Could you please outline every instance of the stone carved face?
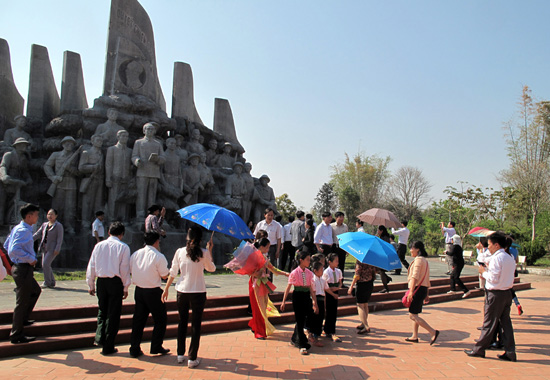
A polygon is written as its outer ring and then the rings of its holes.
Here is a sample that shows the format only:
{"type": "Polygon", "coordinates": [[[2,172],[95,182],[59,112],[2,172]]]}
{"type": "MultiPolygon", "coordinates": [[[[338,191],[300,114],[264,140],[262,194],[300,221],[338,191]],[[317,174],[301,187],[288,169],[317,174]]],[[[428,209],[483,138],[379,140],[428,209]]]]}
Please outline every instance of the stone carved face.
{"type": "Polygon", "coordinates": [[[213,139],[209,141],[209,148],[213,150],[216,150],[218,145],[217,141],[213,139]]]}
{"type": "Polygon", "coordinates": [[[116,121],[118,117],[118,112],[116,109],[112,108],[109,108],[107,112],[107,117],[109,121],[116,121]]]}
{"type": "Polygon", "coordinates": [[[200,138],[201,137],[200,132],[198,129],[194,129],[192,132],[191,137],[192,140],[198,142],[200,138]]]}
{"type": "Polygon", "coordinates": [[[260,180],[260,184],[264,187],[266,187],[267,186],[269,181],[268,180],[267,178],[261,178],[260,180]]]}
{"type": "Polygon", "coordinates": [[[125,145],[127,144],[129,137],[129,133],[125,131],[122,132],[117,134],[117,139],[120,144],[125,145]]]}
{"type": "Polygon", "coordinates": [[[71,141],[64,141],[66,142],[62,143],[63,150],[67,152],[71,152],[73,149],[75,144],[71,141]]]}
{"type": "Polygon", "coordinates": [[[101,148],[103,144],[103,139],[102,137],[98,135],[94,135],[93,137],[92,135],[91,141],[92,145],[97,148],[101,148]]]}
{"type": "Polygon", "coordinates": [[[25,117],[24,116],[22,117],[18,117],[15,122],[16,127],[21,129],[25,127],[27,123],[27,121],[25,117]]]}
{"type": "Polygon", "coordinates": [[[198,164],[200,160],[200,157],[199,156],[195,156],[191,158],[189,162],[191,166],[196,167],[198,164]]]}
{"type": "Polygon", "coordinates": [[[230,154],[232,149],[232,147],[228,145],[224,146],[224,153],[226,154],[230,154]]]}
{"type": "Polygon", "coordinates": [[[16,152],[20,153],[24,153],[26,151],[29,144],[25,143],[19,143],[14,146],[16,152]]]}
{"type": "Polygon", "coordinates": [[[241,174],[243,171],[243,166],[239,165],[235,165],[233,168],[233,171],[237,174],[241,174]]]}
{"type": "Polygon", "coordinates": [[[146,137],[150,139],[153,138],[156,132],[156,129],[154,125],[150,123],[146,123],[143,128],[143,132],[145,136],[146,137]]]}
{"type": "Polygon", "coordinates": [[[173,138],[168,138],[166,141],[166,146],[168,150],[173,151],[176,149],[177,145],[176,140],[173,138]]]}
{"type": "Polygon", "coordinates": [[[206,155],[205,153],[201,153],[200,156],[201,159],[200,160],[201,163],[204,164],[206,163],[206,155]]]}
{"type": "Polygon", "coordinates": [[[251,164],[247,162],[247,163],[244,164],[244,169],[246,173],[250,173],[252,168],[252,165],[251,164]]]}

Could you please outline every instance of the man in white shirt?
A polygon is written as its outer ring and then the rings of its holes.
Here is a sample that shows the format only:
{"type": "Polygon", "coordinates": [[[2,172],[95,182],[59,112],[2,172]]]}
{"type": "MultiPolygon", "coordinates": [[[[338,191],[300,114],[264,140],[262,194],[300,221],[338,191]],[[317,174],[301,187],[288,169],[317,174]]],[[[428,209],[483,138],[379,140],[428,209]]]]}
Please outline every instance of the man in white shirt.
{"type": "MultiPolygon", "coordinates": [[[[268,254],[269,260],[275,266],[280,254],[282,234],[282,226],[278,222],[274,220],[274,210],[271,208],[266,208],[264,214],[265,219],[259,222],[256,226],[254,233],[255,236],[259,230],[265,230],[268,234],[268,238],[270,241],[270,246],[268,254]]],[[[273,278],[273,275],[270,271],[270,282],[273,278]]]]}
{"type": "Polygon", "coordinates": [[[452,238],[456,233],[455,226],[455,222],[449,221],[447,227],[444,227],[444,223],[441,221],[440,227],[445,239],[446,260],[448,267],[448,272],[445,274],[450,274],[452,267],[452,257],[451,253],[453,248],[452,238]]]}
{"type": "Polygon", "coordinates": [[[516,265],[514,258],[504,250],[507,245],[507,239],[504,234],[497,232],[488,237],[488,249],[492,255],[491,259],[488,265],[479,265],[479,273],[486,279],[486,299],[484,311],[484,320],[480,336],[472,350],[464,350],[468,356],[485,357],[485,351],[491,344],[496,331],[499,325],[502,331],[502,338],[505,351],[502,355],[498,355],[498,359],[509,361],[516,361],[515,342],[513,328],[510,316],[510,309],[513,296],[511,290],[513,288],[514,276],[516,265]]]}
{"type": "Polygon", "coordinates": [[[169,274],[169,270],[167,261],[164,255],[159,251],[160,237],[159,233],[155,232],[145,232],[144,237],[145,247],[133,253],[130,259],[130,269],[132,277],[132,282],[136,287],[134,296],[135,300],[135,307],[132,324],[130,355],[135,358],[142,356],[143,354],[140,346],[144,330],[149,314],[153,316],[154,326],[152,335],[150,353],[164,355],[168,354],[171,351],[162,347],[165,334],[167,321],[167,315],[165,303],[162,300],[162,279],[166,279],[169,274]]]}
{"type": "MultiPolygon", "coordinates": [[[[408,221],[401,221],[402,228],[396,230],[392,227],[392,233],[398,236],[398,246],[397,253],[401,262],[405,267],[408,271],[409,265],[405,258],[407,250],[407,245],[410,234],[410,232],[407,228],[408,221]]],[[[395,270],[394,275],[401,275],[401,268],[395,270]]]]}
{"type": "Polygon", "coordinates": [[[97,211],[95,214],[96,218],[92,224],[92,236],[94,239],[93,245],[97,244],[98,243],[103,240],[104,240],[105,235],[103,222],[104,218],[104,212],[102,211],[97,211]]]}
{"type": "Polygon", "coordinates": [[[87,267],[86,279],[89,289],[89,294],[93,296],[97,293],[99,310],[98,315],[98,325],[95,338],[95,344],[103,347],[101,355],[108,355],[118,352],[114,345],[119,328],[122,305],[122,300],[127,298],[130,281],[130,247],[121,241],[125,232],[125,226],[120,222],[113,222],[109,228],[109,238],[95,245],[87,267]],[[97,289],[95,281],[97,277],[97,289]]]}
{"type": "Polygon", "coordinates": [[[292,243],[292,234],[291,227],[294,220],[294,216],[289,216],[287,224],[283,226],[283,247],[281,256],[279,262],[279,269],[285,270],[286,265],[288,260],[290,258],[289,272],[292,266],[292,262],[294,259],[294,251],[292,243]]]}
{"type": "Polygon", "coordinates": [[[344,275],[345,261],[347,255],[347,252],[340,248],[338,241],[337,236],[344,233],[349,232],[348,226],[344,222],[343,224],[345,215],[343,212],[339,211],[335,213],[336,221],[330,224],[333,230],[333,238],[334,244],[333,251],[338,254],[339,263],[338,267],[344,275]]]}
{"type": "Polygon", "coordinates": [[[322,218],[323,222],[316,227],[314,235],[314,243],[316,246],[318,251],[327,257],[332,251],[332,246],[334,243],[334,234],[331,225],[332,220],[332,216],[330,212],[322,212],[322,218]]]}

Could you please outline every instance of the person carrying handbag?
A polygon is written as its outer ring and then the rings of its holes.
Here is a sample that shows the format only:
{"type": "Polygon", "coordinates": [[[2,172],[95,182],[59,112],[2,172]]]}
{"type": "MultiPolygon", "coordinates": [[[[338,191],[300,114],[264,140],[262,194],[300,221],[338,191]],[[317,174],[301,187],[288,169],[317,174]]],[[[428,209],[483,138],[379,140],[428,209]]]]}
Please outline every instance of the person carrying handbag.
{"type": "Polygon", "coordinates": [[[422,318],[418,315],[422,312],[422,306],[429,302],[428,290],[430,285],[429,276],[429,265],[426,258],[428,256],[422,241],[415,241],[410,248],[411,255],[415,258],[408,270],[408,285],[409,289],[406,302],[410,303],[409,310],[409,316],[412,321],[413,331],[411,337],[404,339],[409,342],[418,343],[418,330],[420,325],[431,334],[430,346],[435,343],[439,335],[439,331],[434,329],[422,318]]]}

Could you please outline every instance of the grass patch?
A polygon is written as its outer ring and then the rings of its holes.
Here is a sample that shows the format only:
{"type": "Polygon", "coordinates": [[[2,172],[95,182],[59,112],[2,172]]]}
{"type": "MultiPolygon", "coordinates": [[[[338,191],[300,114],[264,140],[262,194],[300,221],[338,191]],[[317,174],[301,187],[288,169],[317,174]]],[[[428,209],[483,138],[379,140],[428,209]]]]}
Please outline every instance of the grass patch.
{"type": "MultiPolygon", "coordinates": [[[[56,279],[56,281],[65,281],[82,280],[86,280],[86,271],[58,271],[54,270],[53,272],[56,279]]],[[[34,271],[34,277],[37,282],[44,281],[44,276],[42,272],[34,271]]],[[[14,282],[13,277],[8,276],[1,282],[14,282]]]]}
{"type": "Polygon", "coordinates": [[[546,256],[539,259],[535,262],[534,266],[541,267],[550,267],[550,256],[546,255],[546,256]]]}

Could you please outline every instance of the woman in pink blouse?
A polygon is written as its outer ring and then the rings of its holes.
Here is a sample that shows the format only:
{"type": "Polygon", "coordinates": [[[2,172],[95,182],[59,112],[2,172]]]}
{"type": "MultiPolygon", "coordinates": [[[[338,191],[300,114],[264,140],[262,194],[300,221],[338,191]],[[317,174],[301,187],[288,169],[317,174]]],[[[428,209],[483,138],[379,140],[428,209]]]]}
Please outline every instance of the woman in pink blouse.
{"type": "Polygon", "coordinates": [[[413,322],[413,332],[411,337],[404,339],[409,342],[418,343],[418,330],[420,325],[431,334],[430,346],[438,339],[439,331],[434,329],[423,319],[419,315],[422,311],[422,306],[429,302],[428,290],[430,285],[429,274],[429,265],[426,258],[428,255],[425,249],[423,242],[419,241],[415,241],[410,248],[410,252],[414,259],[408,270],[408,286],[409,290],[408,299],[411,303],[409,309],[409,314],[410,318],[413,322]]]}
{"type": "Polygon", "coordinates": [[[304,332],[304,327],[307,316],[313,311],[316,315],[319,311],[317,305],[313,279],[315,275],[308,269],[311,260],[310,253],[305,251],[300,251],[297,255],[297,259],[299,266],[290,273],[288,284],[286,288],[281,306],[281,311],[285,310],[285,303],[292,286],[294,286],[294,290],[292,294],[292,303],[296,321],[296,325],[291,339],[291,343],[300,349],[301,355],[307,355],[308,351],[311,347],[304,332]]]}

